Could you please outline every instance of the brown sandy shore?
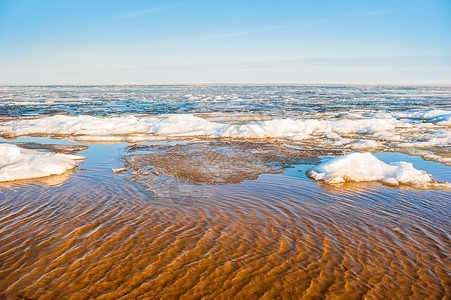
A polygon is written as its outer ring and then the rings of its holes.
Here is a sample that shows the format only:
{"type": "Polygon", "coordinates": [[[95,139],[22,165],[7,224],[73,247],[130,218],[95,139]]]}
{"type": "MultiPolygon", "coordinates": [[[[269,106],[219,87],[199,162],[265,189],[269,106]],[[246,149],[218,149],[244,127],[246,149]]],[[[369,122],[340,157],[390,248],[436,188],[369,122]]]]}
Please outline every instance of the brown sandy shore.
{"type": "Polygon", "coordinates": [[[421,190],[404,187],[395,188],[373,183],[332,186],[314,183],[305,176],[305,171],[326,156],[340,155],[341,151],[305,149],[269,142],[204,141],[192,143],[153,143],[134,145],[127,148],[123,145],[89,145],[89,149],[79,145],[39,145],[30,141],[19,146],[27,148],[74,153],[79,151],[87,157],[74,172],[48,178],[0,184],[0,298],[17,299],[300,299],[384,299],[388,298],[415,299],[446,299],[451,297],[451,207],[451,194],[445,190],[421,190]],[[112,173],[112,167],[123,172],[112,173]]]}

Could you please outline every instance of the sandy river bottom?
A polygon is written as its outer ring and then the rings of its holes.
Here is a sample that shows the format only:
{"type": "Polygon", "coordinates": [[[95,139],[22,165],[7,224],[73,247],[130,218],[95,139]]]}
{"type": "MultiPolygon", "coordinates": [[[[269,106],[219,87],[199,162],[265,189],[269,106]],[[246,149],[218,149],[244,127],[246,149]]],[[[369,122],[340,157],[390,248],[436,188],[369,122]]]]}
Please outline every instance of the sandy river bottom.
{"type": "MultiPolygon", "coordinates": [[[[439,298],[451,296],[451,237],[451,194],[445,190],[422,190],[405,187],[391,187],[376,183],[333,186],[315,183],[305,176],[305,171],[315,163],[315,159],[290,160],[288,165],[269,163],[276,170],[263,168],[261,174],[237,182],[187,183],[182,179],[173,180],[164,173],[158,179],[144,180],[143,170],[130,170],[116,174],[111,169],[127,166],[125,144],[93,145],[79,153],[88,157],[73,172],[41,179],[0,184],[0,298],[23,299],[138,299],[143,298],[180,299],[333,298],[351,299],[370,298],[439,298]]],[[[450,168],[402,154],[382,153],[377,156],[385,161],[407,160],[440,180],[451,182],[450,168]]],[[[50,142],[42,139],[23,138],[19,141],[50,142]]],[[[54,143],[66,143],[60,140],[50,140],[54,143]]]]}

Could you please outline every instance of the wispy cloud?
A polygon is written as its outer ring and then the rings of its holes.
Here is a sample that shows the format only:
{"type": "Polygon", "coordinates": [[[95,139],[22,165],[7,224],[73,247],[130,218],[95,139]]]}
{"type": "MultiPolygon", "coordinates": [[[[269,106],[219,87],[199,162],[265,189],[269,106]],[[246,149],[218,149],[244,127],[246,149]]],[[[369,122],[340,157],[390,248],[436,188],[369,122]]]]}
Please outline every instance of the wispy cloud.
{"type": "Polygon", "coordinates": [[[384,15],[392,13],[391,11],[381,10],[373,10],[375,11],[370,11],[354,14],[347,15],[351,17],[362,18],[374,16],[384,15]]]}
{"type": "Polygon", "coordinates": [[[298,24],[303,25],[301,26],[307,27],[314,26],[322,24],[329,22],[328,21],[324,19],[319,19],[321,20],[296,20],[285,23],[285,24],[288,28],[289,25],[298,24]]]}
{"type": "Polygon", "coordinates": [[[136,18],[144,15],[161,11],[168,9],[173,8],[180,6],[180,4],[179,3],[176,3],[168,5],[153,7],[140,10],[134,11],[119,15],[118,18],[124,20],[128,20],[136,18]]]}
{"type": "Polygon", "coordinates": [[[102,52],[97,50],[81,50],[79,51],[74,51],[65,53],[61,53],[60,56],[64,57],[77,58],[85,58],[90,57],[97,56],[102,54],[102,52]]]}
{"type": "Polygon", "coordinates": [[[176,44],[180,43],[196,41],[208,40],[215,39],[231,37],[247,35],[262,32],[280,29],[286,27],[285,25],[276,25],[272,26],[266,26],[258,28],[239,31],[233,32],[224,33],[220,33],[191,38],[182,39],[173,41],[172,44],[176,44]]]}
{"type": "Polygon", "coordinates": [[[328,21],[324,20],[306,21],[304,20],[297,20],[275,25],[267,25],[256,28],[252,28],[231,32],[226,32],[207,35],[197,37],[178,39],[179,40],[161,41],[154,44],[159,44],[170,45],[182,43],[200,41],[209,40],[232,37],[241,36],[270,31],[282,29],[292,26],[294,24],[300,24],[304,26],[313,26],[322,24],[328,21]]]}

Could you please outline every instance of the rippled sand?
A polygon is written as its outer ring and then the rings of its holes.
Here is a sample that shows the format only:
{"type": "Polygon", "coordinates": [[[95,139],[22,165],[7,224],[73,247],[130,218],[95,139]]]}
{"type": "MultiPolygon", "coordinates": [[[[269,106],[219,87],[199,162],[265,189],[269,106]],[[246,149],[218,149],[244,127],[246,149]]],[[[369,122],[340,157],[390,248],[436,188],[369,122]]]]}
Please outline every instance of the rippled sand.
{"type": "Polygon", "coordinates": [[[15,299],[139,299],[143,298],[184,299],[269,299],[330,298],[353,299],[394,298],[439,299],[451,297],[451,260],[450,256],[451,198],[449,191],[433,191],[388,187],[378,184],[351,184],[338,187],[319,185],[306,178],[304,173],[309,165],[300,165],[281,174],[267,174],[237,185],[217,185],[209,197],[169,197],[155,198],[141,183],[125,181],[126,175],[111,172],[111,163],[120,146],[96,145],[82,153],[89,157],[77,170],[63,179],[51,181],[30,181],[0,185],[0,297],[15,299]],[[109,148],[112,157],[99,156],[109,148]]]}

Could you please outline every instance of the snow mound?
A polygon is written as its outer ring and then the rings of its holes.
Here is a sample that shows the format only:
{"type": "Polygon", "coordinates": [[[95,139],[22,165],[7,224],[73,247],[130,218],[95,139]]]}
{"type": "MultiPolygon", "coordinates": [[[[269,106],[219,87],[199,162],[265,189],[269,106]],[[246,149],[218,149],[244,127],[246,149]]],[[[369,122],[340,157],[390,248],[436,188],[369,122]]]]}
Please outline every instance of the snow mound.
{"type": "Polygon", "coordinates": [[[373,140],[362,140],[364,141],[360,141],[352,143],[348,145],[349,148],[362,150],[365,149],[367,150],[379,148],[383,147],[383,144],[373,140]]]}
{"type": "Polygon", "coordinates": [[[341,120],[291,119],[275,119],[267,121],[255,122],[239,125],[231,125],[214,122],[188,114],[181,114],[177,115],[170,115],[163,118],[126,116],[104,118],[89,116],[72,116],[58,115],[36,119],[5,122],[0,122],[0,132],[5,137],[46,134],[54,135],[95,136],[135,135],[140,134],[169,137],[177,136],[192,137],[202,136],[211,137],[244,138],[281,138],[302,140],[316,135],[329,133],[348,134],[374,133],[393,130],[398,127],[411,126],[392,118],[381,119],[341,120]]]}
{"type": "Polygon", "coordinates": [[[433,180],[430,175],[423,171],[415,169],[411,163],[404,162],[400,162],[388,164],[379,160],[375,156],[370,153],[353,153],[334,158],[318,165],[307,171],[308,176],[315,180],[322,181],[332,184],[347,182],[361,182],[376,181],[391,185],[405,184],[417,187],[436,187],[440,186],[449,188],[451,184],[445,183],[438,183],[433,180]]]}
{"type": "Polygon", "coordinates": [[[76,155],[51,153],[47,153],[31,150],[24,149],[12,144],[0,144],[0,182],[43,177],[53,175],[58,175],[62,174],[68,170],[73,168],[78,164],[76,160],[86,159],[85,157],[76,155]]]}
{"type": "Polygon", "coordinates": [[[434,109],[432,110],[426,110],[414,112],[405,113],[401,113],[395,114],[396,116],[404,118],[419,119],[421,119],[429,123],[435,123],[436,125],[448,127],[451,126],[451,111],[446,110],[434,109]]]}
{"type": "Polygon", "coordinates": [[[437,117],[451,114],[451,111],[436,109],[432,109],[434,110],[426,110],[414,112],[406,114],[408,116],[413,118],[426,119],[430,119],[435,118],[437,117]]]}
{"type": "Polygon", "coordinates": [[[437,130],[439,131],[435,131],[433,137],[424,141],[418,142],[411,142],[413,141],[398,144],[399,147],[408,148],[424,148],[439,147],[443,147],[443,149],[449,151],[449,147],[451,146],[451,131],[447,130],[437,130]]]}
{"type": "Polygon", "coordinates": [[[451,113],[447,114],[446,114],[434,117],[434,118],[429,119],[430,122],[435,123],[438,125],[442,126],[446,126],[450,127],[451,125],[451,113]]]}

